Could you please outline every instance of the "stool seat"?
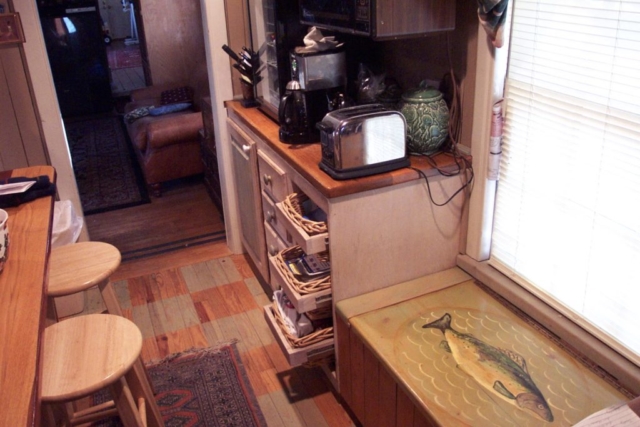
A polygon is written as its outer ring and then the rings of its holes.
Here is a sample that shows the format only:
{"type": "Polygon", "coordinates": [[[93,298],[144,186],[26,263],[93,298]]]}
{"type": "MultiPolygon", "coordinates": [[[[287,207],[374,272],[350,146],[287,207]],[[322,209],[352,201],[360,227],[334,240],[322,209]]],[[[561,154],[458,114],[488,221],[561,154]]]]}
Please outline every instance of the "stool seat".
{"type": "Polygon", "coordinates": [[[41,398],[43,402],[57,402],[79,398],[88,395],[116,382],[127,373],[138,359],[142,348],[142,334],[134,323],[121,316],[106,314],[92,314],[70,318],[47,327],[44,332],[43,371],[41,398]]]}
{"type": "Polygon", "coordinates": [[[119,267],[121,260],[121,255],[118,249],[111,245],[103,242],[81,242],[52,249],[49,260],[49,277],[47,297],[60,297],[80,292],[107,281],[112,273],[119,267]]]}

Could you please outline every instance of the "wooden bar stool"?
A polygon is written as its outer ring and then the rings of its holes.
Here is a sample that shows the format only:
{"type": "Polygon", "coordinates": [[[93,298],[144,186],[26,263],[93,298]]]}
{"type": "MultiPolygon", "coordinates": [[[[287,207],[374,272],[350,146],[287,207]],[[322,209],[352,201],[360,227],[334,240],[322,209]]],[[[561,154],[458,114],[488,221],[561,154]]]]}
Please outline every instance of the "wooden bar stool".
{"type": "Polygon", "coordinates": [[[109,314],[123,315],[110,279],[111,274],[119,267],[121,260],[121,255],[118,249],[111,245],[103,242],[80,242],[74,244],[66,245],[52,249],[49,262],[49,277],[47,294],[49,311],[47,316],[54,321],[58,321],[53,298],[70,295],[98,286],[109,314]]]}
{"type": "Polygon", "coordinates": [[[124,317],[107,314],[91,314],[67,319],[49,326],[44,330],[42,373],[42,387],[41,398],[43,405],[43,421],[50,426],[64,425],[69,426],[91,422],[110,416],[119,415],[125,427],[163,427],[164,423],[144,373],[136,369],[142,346],[142,334],[136,325],[124,317]],[[70,402],[90,395],[108,387],[114,400],[75,413],[70,402]]]}

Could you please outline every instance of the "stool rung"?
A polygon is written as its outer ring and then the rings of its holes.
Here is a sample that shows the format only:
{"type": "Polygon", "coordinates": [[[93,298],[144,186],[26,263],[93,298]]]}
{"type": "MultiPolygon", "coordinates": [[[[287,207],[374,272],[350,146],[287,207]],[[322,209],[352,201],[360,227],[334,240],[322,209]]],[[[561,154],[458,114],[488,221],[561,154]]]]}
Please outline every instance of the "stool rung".
{"type": "Polygon", "coordinates": [[[102,404],[98,405],[76,412],[71,420],[71,425],[77,425],[94,422],[109,417],[116,417],[119,415],[116,407],[113,401],[109,401],[102,404]]]}

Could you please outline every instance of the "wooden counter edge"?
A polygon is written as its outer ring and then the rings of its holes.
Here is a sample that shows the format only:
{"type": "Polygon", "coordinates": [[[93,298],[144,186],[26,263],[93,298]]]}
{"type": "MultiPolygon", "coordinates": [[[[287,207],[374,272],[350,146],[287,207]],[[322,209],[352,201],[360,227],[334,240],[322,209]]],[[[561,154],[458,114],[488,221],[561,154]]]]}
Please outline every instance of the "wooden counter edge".
{"type": "MultiPolygon", "coordinates": [[[[46,253],[46,258],[43,265],[43,285],[39,316],[39,323],[37,344],[36,353],[37,351],[34,382],[28,408],[27,421],[26,425],[38,427],[40,424],[40,413],[41,409],[40,400],[40,380],[42,373],[42,365],[41,363],[43,350],[42,341],[42,336],[44,331],[47,306],[46,292],[48,276],[48,265],[49,255],[51,248],[51,236],[53,224],[53,216],[55,196],[47,196],[49,205],[48,234],[46,253]]],[[[57,175],[55,169],[51,166],[35,166],[31,167],[21,168],[11,170],[10,177],[35,177],[43,175],[48,176],[51,182],[55,184],[57,175]]],[[[28,203],[37,202],[42,203],[44,198],[40,198],[28,203]]]]}
{"type": "MultiPolygon", "coordinates": [[[[239,101],[229,100],[224,103],[231,117],[236,117],[255,134],[266,142],[275,152],[286,160],[297,172],[318,189],[325,198],[334,198],[418,180],[424,178],[417,172],[409,168],[405,168],[369,176],[339,181],[332,178],[320,169],[318,165],[321,159],[320,143],[304,144],[287,144],[280,142],[278,134],[279,128],[276,122],[256,108],[244,108],[239,101]]],[[[429,158],[422,156],[410,156],[411,167],[419,169],[429,178],[441,176],[438,169],[446,173],[454,173],[460,168],[451,154],[439,153],[429,158]],[[436,167],[431,162],[435,163],[436,167]]],[[[470,157],[467,160],[470,165],[470,157]]]]}
{"type": "Polygon", "coordinates": [[[336,303],[336,313],[342,317],[346,324],[350,326],[350,319],[357,316],[386,307],[404,302],[423,295],[441,290],[469,280],[474,280],[471,276],[459,268],[456,267],[425,276],[354,297],[343,300],[336,303]]]}

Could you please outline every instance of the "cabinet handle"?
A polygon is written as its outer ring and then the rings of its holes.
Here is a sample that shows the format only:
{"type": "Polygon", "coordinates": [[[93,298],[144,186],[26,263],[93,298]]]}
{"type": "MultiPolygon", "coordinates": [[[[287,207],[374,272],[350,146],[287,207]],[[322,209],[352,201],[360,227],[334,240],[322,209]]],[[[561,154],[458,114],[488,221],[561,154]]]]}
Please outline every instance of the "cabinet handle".
{"type": "Polygon", "coordinates": [[[263,175],[263,180],[264,184],[268,186],[271,185],[272,181],[272,179],[270,175],[266,174],[263,175]]]}
{"type": "Polygon", "coordinates": [[[249,145],[244,145],[243,143],[242,148],[243,152],[248,153],[251,151],[251,146],[249,145]]]}
{"type": "Polygon", "coordinates": [[[275,216],[274,212],[270,211],[267,211],[266,215],[267,219],[267,222],[272,223],[275,221],[275,216]]]}
{"type": "Polygon", "coordinates": [[[277,255],[278,251],[278,249],[273,245],[269,245],[269,253],[272,257],[273,256],[277,255]]]}

